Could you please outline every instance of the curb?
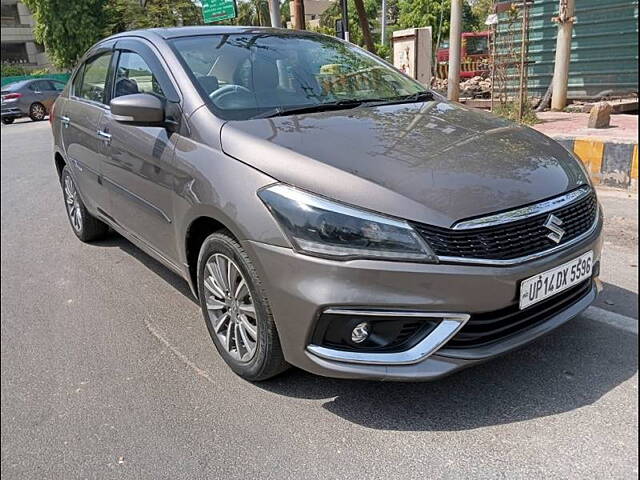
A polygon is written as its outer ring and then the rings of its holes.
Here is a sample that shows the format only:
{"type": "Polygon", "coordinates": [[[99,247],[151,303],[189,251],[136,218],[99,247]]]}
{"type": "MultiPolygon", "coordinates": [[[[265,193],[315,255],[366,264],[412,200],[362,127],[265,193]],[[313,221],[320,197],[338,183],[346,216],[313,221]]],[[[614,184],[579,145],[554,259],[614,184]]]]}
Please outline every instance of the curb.
{"type": "Polygon", "coordinates": [[[551,137],[577,156],[584,164],[589,172],[594,184],[634,190],[638,191],[638,142],[633,140],[603,140],[591,137],[558,136],[551,137]]]}

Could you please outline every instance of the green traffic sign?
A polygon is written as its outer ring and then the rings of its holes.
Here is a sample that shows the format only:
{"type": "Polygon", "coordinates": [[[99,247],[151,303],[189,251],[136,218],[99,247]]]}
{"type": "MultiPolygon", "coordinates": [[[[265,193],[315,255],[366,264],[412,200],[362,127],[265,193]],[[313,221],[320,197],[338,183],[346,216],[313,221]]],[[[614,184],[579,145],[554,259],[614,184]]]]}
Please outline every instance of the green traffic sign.
{"type": "Polygon", "coordinates": [[[205,23],[209,23],[214,22],[236,18],[237,15],[236,4],[235,0],[201,0],[203,17],[205,23]]]}

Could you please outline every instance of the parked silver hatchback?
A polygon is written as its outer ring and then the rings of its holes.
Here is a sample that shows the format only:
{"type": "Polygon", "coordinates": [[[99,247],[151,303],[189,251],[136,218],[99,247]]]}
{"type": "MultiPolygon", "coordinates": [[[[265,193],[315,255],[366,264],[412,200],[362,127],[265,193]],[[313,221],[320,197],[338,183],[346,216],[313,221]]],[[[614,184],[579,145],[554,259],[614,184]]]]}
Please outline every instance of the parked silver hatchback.
{"type": "Polygon", "coordinates": [[[199,301],[209,333],[220,355],[235,372],[250,380],[268,379],[292,365],[318,374],[336,377],[407,380],[433,379],[522,346],[576,316],[594,300],[598,289],[602,217],[596,194],[581,163],[559,144],[528,128],[445,100],[374,56],[346,42],[309,32],[235,27],[188,27],[131,32],[104,39],[87,52],[54,109],[55,161],[72,230],[83,242],[98,239],[111,227],[186,280],[199,301]]]}

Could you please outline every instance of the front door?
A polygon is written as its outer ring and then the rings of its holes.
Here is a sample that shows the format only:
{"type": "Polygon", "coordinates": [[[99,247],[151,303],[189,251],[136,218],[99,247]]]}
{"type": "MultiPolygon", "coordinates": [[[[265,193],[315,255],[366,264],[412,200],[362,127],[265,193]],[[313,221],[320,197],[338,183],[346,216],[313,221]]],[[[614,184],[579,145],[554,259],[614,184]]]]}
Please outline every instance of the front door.
{"type": "Polygon", "coordinates": [[[109,211],[109,197],[102,183],[101,175],[109,154],[108,138],[104,137],[101,127],[104,114],[108,109],[106,105],[107,81],[112,52],[106,51],[88,59],[74,78],[69,99],[62,104],[60,119],[62,126],[62,138],[68,161],[71,166],[71,172],[84,203],[92,213],[109,211]]]}
{"type": "MultiPolygon", "coordinates": [[[[101,126],[110,136],[110,158],[105,166],[104,183],[110,191],[112,212],[114,220],[168,260],[174,262],[178,259],[173,220],[173,199],[175,171],[173,164],[175,137],[164,127],[142,127],[116,122],[107,111],[101,126]]],[[[128,50],[119,51],[112,97],[141,93],[153,94],[164,99],[165,93],[158,78],[141,54],[128,50]]]]}

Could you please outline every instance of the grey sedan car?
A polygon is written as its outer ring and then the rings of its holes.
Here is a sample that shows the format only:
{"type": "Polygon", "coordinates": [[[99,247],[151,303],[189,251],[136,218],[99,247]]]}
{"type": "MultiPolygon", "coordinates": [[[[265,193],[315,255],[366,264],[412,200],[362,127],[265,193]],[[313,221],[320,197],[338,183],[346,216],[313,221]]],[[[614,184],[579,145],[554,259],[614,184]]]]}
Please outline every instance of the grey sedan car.
{"type": "Polygon", "coordinates": [[[37,79],[20,81],[3,86],[1,92],[1,120],[3,124],[12,124],[16,118],[28,117],[35,121],[39,121],[44,120],[54,102],[64,89],[66,83],[53,79],[41,78],[37,79]]]}
{"type": "Polygon", "coordinates": [[[518,348],[575,317],[594,300],[599,289],[602,215],[593,185],[581,163],[559,144],[529,128],[448,101],[353,44],[318,34],[288,30],[233,27],[187,27],[123,33],[103,40],[87,52],[53,109],[55,161],[72,230],[81,241],[99,240],[111,227],[189,283],[217,351],[234,372],[252,381],[268,379],[292,365],[322,375],[347,378],[430,380],[518,348]]]}

